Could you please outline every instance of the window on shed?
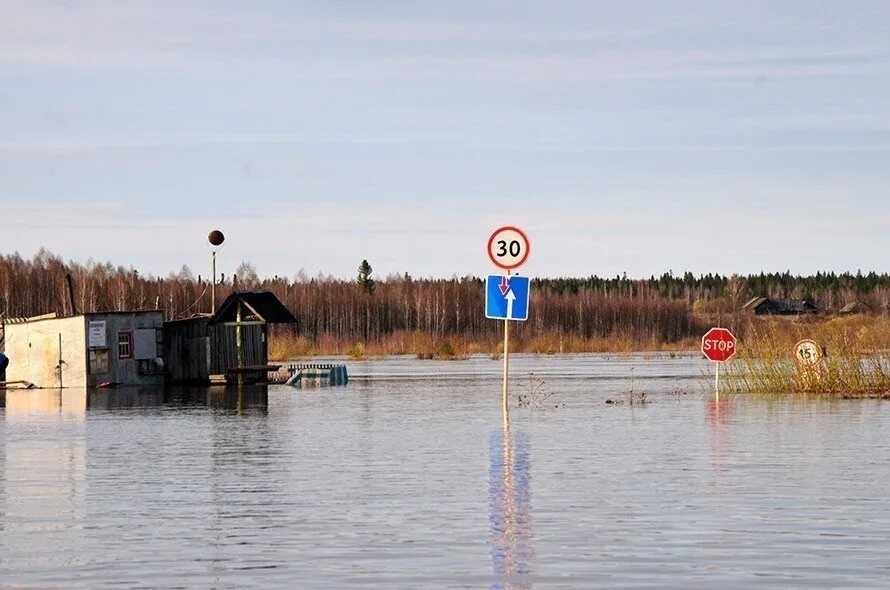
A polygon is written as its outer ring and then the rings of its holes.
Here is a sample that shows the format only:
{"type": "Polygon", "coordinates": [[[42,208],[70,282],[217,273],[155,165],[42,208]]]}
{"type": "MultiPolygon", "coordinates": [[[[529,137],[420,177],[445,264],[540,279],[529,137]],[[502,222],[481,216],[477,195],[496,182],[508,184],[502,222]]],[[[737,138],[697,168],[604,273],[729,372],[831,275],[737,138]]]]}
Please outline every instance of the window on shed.
{"type": "Polygon", "coordinates": [[[133,349],[132,332],[119,332],[118,337],[118,359],[129,359],[133,358],[133,349]]]}

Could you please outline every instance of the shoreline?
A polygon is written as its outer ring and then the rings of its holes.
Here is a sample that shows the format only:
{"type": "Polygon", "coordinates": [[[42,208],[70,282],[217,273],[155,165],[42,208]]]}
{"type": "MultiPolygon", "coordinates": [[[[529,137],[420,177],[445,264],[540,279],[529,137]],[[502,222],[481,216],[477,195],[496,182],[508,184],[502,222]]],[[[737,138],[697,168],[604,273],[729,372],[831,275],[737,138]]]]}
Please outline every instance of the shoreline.
{"type": "MultiPolygon", "coordinates": [[[[421,361],[432,361],[445,363],[475,360],[484,360],[492,362],[501,362],[504,358],[480,353],[472,353],[464,356],[420,358],[412,353],[398,354],[367,355],[362,357],[353,357],[343,354],[322,354],[290,357],[285,359],[270,359],[270,364],[279,364],[299,362],[311,362],[331,360],[362,363],[366,362],[400,360],[421,361]]],[[[558,353],[510,352],[510,358],[572,358],[583,357],[624,358],[637,357],[647,360],[659,358],[681,359],[696,358],[705,360],[698,350],[636,350],[630,351],[621,350],[617,351],[569,352],[558,353]]]]}

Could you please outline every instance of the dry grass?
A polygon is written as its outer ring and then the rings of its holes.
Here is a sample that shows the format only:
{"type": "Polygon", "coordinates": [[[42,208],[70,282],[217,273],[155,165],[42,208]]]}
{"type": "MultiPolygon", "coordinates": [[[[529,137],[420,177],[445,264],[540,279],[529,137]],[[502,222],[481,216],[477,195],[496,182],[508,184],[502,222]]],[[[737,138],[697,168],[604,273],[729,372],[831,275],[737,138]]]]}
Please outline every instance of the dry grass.
{"type": "Polygon", "coordinates": [[[352,360],[364,360],[367,356],[365,346],[361,343],[357,343],[350,346],[345,350],[345,354],[352,360]]]}
{"type": "Polygon", "coordinates": [[[269,354],[270,358],[280,360],[304,357],[318,356],[318,348],[306,337],[287,334],[271,337],[269,343],[269,354]]]}
{"type": "Polygon", "coordinates": [[[847,318],[836,318],[820,322],[795,322],[786,320],[758,321],[748,326],[744,340],[740,343],[738,356],[727,365],[725,385],[730,391],[757,393],[812,393],[851,396],[877,396],[890,395],[890,320],[860,316],[847,318]],[[827,353],[816,368],[799,368],[793,357],[794,344],[804,338],[814,339],[827,353]]]}
{"type": "MultiPolygon", "coordinates": [[[[503,352],[503,337],[496,336],[479,340],[453,336],[435,338],[423,332],[396,332],[377,342],[342,341],[332,336],[324,336],[317,342],[313,342],[305,337],[273,332],[270,337],[270,358],[278,360],[325,355],[344,355],[357,358],[385,356],[410,355],[418,358],[447,360],[462,359],[474,354],[483,354],[498,358],[503,352]]],[[[582,338],[553,333],[547,333],[524,338],[518,335],[511,335],[511,352],[529,353],[542,355],[609,352],[616,353],[629,353],[639,351],[653,351],[672,352],[698,350],[698,340],[690,338],[677,342],[658,342],[654,340],[639,340],[618,336],[598,338],[582,338]]]]}

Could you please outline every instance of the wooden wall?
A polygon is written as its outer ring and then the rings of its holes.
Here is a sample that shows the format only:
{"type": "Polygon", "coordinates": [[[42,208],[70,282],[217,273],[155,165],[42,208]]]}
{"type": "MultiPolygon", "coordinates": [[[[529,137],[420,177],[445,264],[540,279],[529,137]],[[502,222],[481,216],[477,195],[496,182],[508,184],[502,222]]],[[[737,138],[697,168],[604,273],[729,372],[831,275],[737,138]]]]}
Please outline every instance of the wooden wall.
{"type": "MultiPolygon", "coordinates": [[[[206,382],[210,375],[224,374],[228,368],[239,366],[236,345],[236,328],[232,326],[210,325],[205,318],[187,321],[169,322],[164,325],[164,357],[168,381],[172,383],[206,382]]],[[[265,326],[258,325],[242,326],[243,366],[268,364],[265,326]]]]}
{"type": "Polygon", "coordinates": [[[206,320],[172,322],[164,323],[164,357],[166,377],[169,382],[176,383],[205,382],[209,379],[207,325],[206,320]]]}
{"type": "MultiPolygon", "coordinates": [[[[213,343],[211,350],[211,357],[210,374],[224,374],[227,368],[238,367],[238,358],[236,344],[236,328],[232,326],[215,325],[207,327],[213,343]]],[[[265,347],[263,326],[258,325],[242,326],[243,366],[265,365],[268,361],[264,353],[265,347]]]]}

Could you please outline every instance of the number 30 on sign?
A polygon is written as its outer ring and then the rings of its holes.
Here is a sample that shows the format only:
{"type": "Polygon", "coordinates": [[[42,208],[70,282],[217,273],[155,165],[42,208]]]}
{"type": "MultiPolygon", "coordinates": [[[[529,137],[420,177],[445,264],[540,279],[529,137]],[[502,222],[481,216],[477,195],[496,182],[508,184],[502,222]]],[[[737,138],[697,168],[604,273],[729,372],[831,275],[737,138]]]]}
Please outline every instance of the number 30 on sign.
{"type": "Polygon", "coordinates": [[[494,265],[505,270],[514,270],[522,266],[526,261],[530,253],[530,244],[527,236],[521,229],[511,226],[507,226],[497,229],[490,237],[488,243],[488,255],[494,265]]]}

